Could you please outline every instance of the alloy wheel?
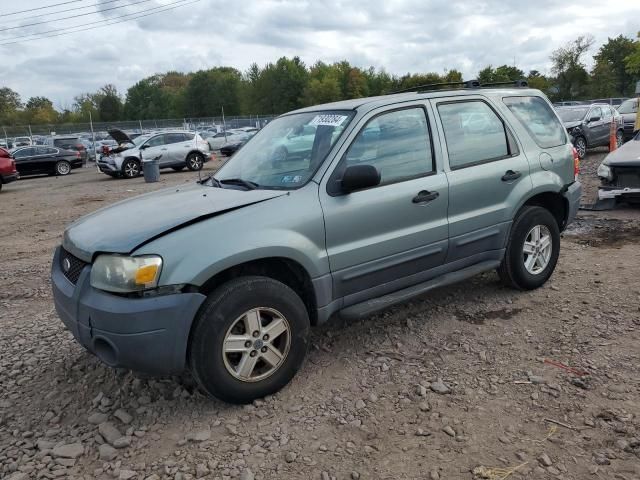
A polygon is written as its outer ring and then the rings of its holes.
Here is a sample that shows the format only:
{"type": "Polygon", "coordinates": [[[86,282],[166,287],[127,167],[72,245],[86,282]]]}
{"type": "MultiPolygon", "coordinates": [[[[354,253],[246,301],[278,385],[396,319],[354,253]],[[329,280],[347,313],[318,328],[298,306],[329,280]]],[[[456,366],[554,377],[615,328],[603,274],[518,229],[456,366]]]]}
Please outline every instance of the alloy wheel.
{"type": "Polygon", "coordinates": [[[125,165],[124,171],[126,176],[130,178],[133,178],[139,175],[139,168],[137,163],[133,161],[128,161],[125,165]]]}
{"type": "Polygon", "coordinates": [[[56,170],[59,175],[67,175],[70,171],[71,169],[69,163],[65,162],[58,162],[56,165],[56,170]]]}
{"type": "Polygon", "coordinates": [[[263,307],[258,307],[244,313],[234,321],[224,336],[222,354],[225,367],[232,376],[244,382],[254,382],[262,380],[272,375],[281,367],[289,352],[291,341],[291,329],[289,323],[283,315],[274,309],[263,307]]]}
{"type": "Polygon", "coordinates": [[[544,225],[535,225],[529,232],[525,238],[523,249],[523,259],[526,270],[533,275],[537,275],[544,271],[550,261],[553,248],[551,233],[549,229],[544,225]]]}

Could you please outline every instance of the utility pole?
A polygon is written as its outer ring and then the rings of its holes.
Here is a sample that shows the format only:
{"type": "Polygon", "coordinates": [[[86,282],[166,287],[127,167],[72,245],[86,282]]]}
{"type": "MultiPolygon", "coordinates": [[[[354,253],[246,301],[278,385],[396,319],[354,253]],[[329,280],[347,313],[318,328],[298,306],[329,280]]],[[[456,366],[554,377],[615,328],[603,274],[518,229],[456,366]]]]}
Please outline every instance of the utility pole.
{"type": "Polygon", "coordinates": [[[227,141],[227,132],[225,118],[224,112],[224,108],[222,105],[222,118],[224,131],[225,139],[225,144],[227,141]]]}
{"type": "Polygon", "coordinates": [[[9,149],[9,144],[7,135],[5,127],[3,127],[3,129],[6,145],[7,149],[9,149]]]}
{"type": "Polygon", "coordinates": [[[93,127],[91,111],[89,111],[90,126],[92,135],[92,145],[93,153],[97,155],[96,151],[96,147],[95,142],[96,144],[94,128],[93,127]]]}
{"type": "Polygon", "coordinates": [[[31,145],[33,145],[33,141],[32,134],[31,126],[29,123],[29,136],[31,145]]]}

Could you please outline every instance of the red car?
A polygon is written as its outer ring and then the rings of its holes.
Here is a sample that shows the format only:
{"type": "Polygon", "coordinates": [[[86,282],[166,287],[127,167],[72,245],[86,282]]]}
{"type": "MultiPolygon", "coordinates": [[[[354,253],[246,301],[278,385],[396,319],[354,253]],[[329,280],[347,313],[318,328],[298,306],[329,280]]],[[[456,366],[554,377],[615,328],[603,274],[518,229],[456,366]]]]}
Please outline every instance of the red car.
{"type": "Polygon", "coordinates": [[[15,160],[11,156],[9,152],[3,148],[0,148],[0,191],[2,188],[3,184],[9,183],[18,179],[19,175],[16,168],[15,160]]]}

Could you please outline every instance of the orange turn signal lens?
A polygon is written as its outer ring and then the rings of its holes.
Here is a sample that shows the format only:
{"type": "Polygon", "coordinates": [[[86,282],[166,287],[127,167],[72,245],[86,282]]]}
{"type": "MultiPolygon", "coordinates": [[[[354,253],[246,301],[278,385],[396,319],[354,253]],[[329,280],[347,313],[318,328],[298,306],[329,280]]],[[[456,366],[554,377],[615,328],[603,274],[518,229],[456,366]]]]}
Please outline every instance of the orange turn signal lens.
{"type": "Polygon", "coordinates": [[[153,264],[141,267],[136,271],[135,278],[135,283],[138,285],[146,285],[155,281],[159,266],[153,264]]]}

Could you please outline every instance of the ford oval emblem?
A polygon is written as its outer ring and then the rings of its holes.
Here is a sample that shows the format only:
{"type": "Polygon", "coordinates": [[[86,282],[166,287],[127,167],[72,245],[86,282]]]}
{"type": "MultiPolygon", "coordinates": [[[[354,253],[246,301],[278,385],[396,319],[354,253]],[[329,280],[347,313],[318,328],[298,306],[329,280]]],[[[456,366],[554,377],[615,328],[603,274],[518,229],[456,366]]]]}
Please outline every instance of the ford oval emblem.
{"type": "Polygon", "coordinates": [[[68,258],[64,258],[62,263],[62,267],[64,271],[64,272],[68,273],[71,267],[71,263],[68,258]]]}

